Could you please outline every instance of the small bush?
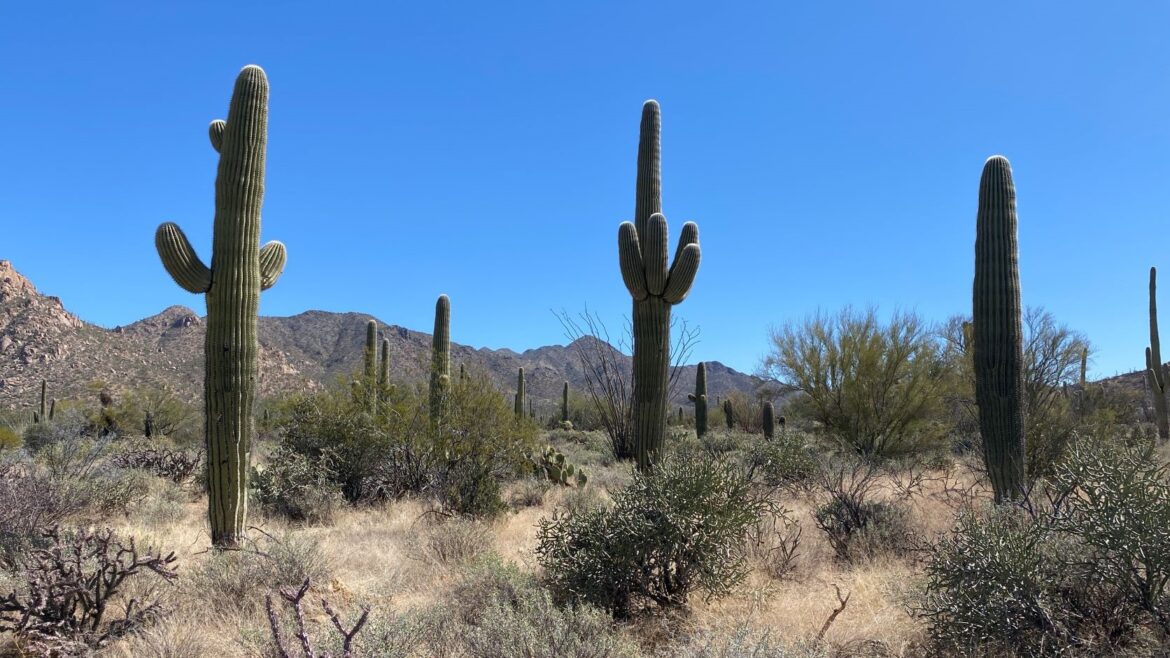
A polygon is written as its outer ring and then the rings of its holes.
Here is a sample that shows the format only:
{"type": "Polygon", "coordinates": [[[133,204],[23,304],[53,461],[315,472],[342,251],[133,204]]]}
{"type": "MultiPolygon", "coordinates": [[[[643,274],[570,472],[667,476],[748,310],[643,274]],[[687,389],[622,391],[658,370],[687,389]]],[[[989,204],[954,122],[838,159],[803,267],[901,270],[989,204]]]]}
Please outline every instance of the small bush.
{"type": "Polygon", "coordinates": [[[15,450],[20,448],[23,443],[21,436],[15,431],[8,427],[0,426],[0,453],[9,450],[15,450]]]}
{"type": "Polygon", "coordinates": [[[187,579],[191,594],[215,609],[230,608],[239,614],[249,614],[257,610],[263,602],[266,593],[285,587],[296,586],[308,579],[319,581],[327,578],[329,573],[328,561],[315,540],[290,534],[283,537],[260,541],[252,550],[228,551],[212,554],[187,579]]]}
{"type": "Polygon", "coordinates": [[[849,563],[873,558],[896,549],[904,545],[908,536],[908,520],[904,509],[888,502],[859,500],[848,497],[835,497],[816,510],[814,517],[818,528],[825,532],[838,559],[849,563]]]}
{"type": "Polygon", "coordinates": [[[165,478],[177,484],[182,484],[189,481],[201,473],[203,455],[202,451],[171,450],[164,448],[134,446],[112,455],[111,460],[116,466],[143,470],[161,478],[165,478]]]}
{"type": "Polygon", "coordinates": [[[80,511],[85,507],[85,499],[77,489],[57,478],[52,477],[32,463],[11,460],[0,462],[0,567],[13,568],[30,549],[44,545],[42,529],[60,524],[70,515],[80,511]]]}
{"type": "Polygon", "coordinates": [[[531,507],[541,506],[546,495],[552,486],[547,479],[521,479],[511,490],[508,497],[509,505],[515,510],[531,507]]]}
{"type": "Polygon", "coordinates": [[[815,451],[808,437],[801,432],[789,431],[771,440],[759,440],[754,442],[748,455],[748,465],[764,484],[775,487],[791,488],[803,486],[818,474],[820,465],[815,451]]]}
{"type": "Polygon", "coordinates": [[[702,590],[711,598],[724,595],[747,574],[744,540],[750,527],[770,505],[753,491],[749,479],[735,466],[717,459],[667,459],[648,474],[636,474],[631,485],[615,494],[611,509],[595,509],[576,514],[556,515],[540,523],[537,554],[553,590],[571,599],[582,600],[606,609],[618,617],[626,617],[644,603],[667,607],[685,607],[692,591],[702,590]]]}
{"type": "Polygon", "coordinates": [[[334,474],[329,464],[328,452],[319,460],[313,460],[282,445],[275,450],[264,467],[254,467],[251,479],[252,489],[260,508],[269,514],[286,518],[292,521],[315,525],[332,523],[335,511],[343,499],[335,481],[334,474]]]}
{"type": "Polygon", "coordinates": [[[486,528],[478,521],[457,518],[448,520],[428,528],[422,534],[414,548],[413,557],[444,566],[463,564],[487,552],[491,545],[491,538],[486,528]]]}

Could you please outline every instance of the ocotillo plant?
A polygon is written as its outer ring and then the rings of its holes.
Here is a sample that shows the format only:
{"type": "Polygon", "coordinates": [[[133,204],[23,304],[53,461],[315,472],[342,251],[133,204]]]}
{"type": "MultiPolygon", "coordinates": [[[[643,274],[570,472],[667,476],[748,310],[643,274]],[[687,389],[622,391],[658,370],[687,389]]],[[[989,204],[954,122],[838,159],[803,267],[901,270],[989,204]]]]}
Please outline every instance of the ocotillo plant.
{"type": "Polygon", "coordinates": [[[1159,440],[1166,440],[1170,435],[1170,416],[1167,409],[1166,375],[1160,351],[1160,343],[1157,319],[1156,292],[1156,268],[1152,266],[1150,270],[1149,293],[1149,311],[1150,345],[1146,350],[1147,382],[1153,395],[1159,440]]]}
{"type": "Polygon", "coordinates": [[[637,165],[636,200],[634,222],[624,222],[619,226],[618,239],[620,267],[623,280],[633,299],[633,404],[634,452],[639,470],[646,471],[661,453],[665,438],[670,357],[670,315],[672,306],[682,302],[689,293],[698,269],[701,255],[696,224],[688,221],[683,227],[672,264],[668,264],[668,233],[666,219],[662,213],[661,190],[660,107],[655,100],[644,103],[641,121],[637,165]]]}
{"type": "Polygon", "coordinates": [[[1016,198],[1009,161],[996,155],[985,163],[980,183],[975,250],[975,274],[973,288],[973,322],[975,389],[985,461],[997,504],[1019,498],[1023,494],[1025,483],[1025,448],[1023,354],[1020,289],[1018,263],[1016,198]]]}
{"type": "Polygon", "coordinates": [[[231,99],[227,121],[213,121],[208,129],[212,145],[220,154],[217,175],[211,268],[202,262],[177,224],[163,223],[156,232],[156,246],[166,271],[188,292],[205,294],[207,306],[204,406],[211,537],[217,547],[237,547],[244,538],[253,419],[258,344],[256,331],[259,293],[275,284],[287,260],[285,245],[274,241],[260,247],[261,207],[263,198],[268,111],[268,84],[263,70],[249,65],[239,73],[231,99]]]}
{"type": "Polygon", "coordinates": [[[762,411],[762,420],[763,432],[766,439],[770,440],[774,438],[775,432],[775,422],[774,407],[772,401],[764,401],[762,411]]]}
{"type": "Polygon", "coordinates": [[[367,323],[366,341],[363,356],[363,386],[367,408],[370,413],[375,413],[377,405],[376,377],[377,367],[377,322],[370,319],[367,323]]]}
{"type": "Polygon", "coordinates": [[[517,392],[514,401],[514,412],[517,417],[522,417],[524,412],[523,406],[525,387],[524,371],[522,367],[518,368],[517,392]]]}
{"type": "Polygon", "coordinates": [[[705,363],[701,362],[697,365],[696,383],[695,392],[688,395],[688,399],[694,403],[695,407],[695,421],[696,433],[699,438],[705,435],[708,429],[706,368],[705,363]]]}
{"type": "Polygon", "coordinates": [[[563,384],[561,418],[562,423],[569,421],[569,384],[566,380],[563,384]]]}
{"type": "Polygon", "coordinates": [[[432,422],[437,423],[442,415],[443,402],[447,394],[450,382],[450,302],[448,296],[444,294],[438,297],[436,304],[434,328],[432,346],[432,358],[429,394],[430,416],[432,422]]]}

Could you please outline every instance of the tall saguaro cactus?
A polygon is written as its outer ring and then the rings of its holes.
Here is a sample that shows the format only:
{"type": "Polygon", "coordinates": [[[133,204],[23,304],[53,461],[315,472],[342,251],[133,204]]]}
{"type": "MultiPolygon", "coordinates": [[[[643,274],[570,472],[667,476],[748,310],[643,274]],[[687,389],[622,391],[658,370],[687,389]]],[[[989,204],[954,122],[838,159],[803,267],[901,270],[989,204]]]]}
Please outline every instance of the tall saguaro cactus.
{"type": "Polygon", "coordinates": [[[436,304],[432,348],[432,363],[429,393],[430,415],[432,422],[438,422],[442,414],[443,402],[446,396],[450,383],[450,302],[447,295],[443,294],[438,297],[436,304]]]}
{"type": "Polygon", "coordinates": [[[569,385],[568,381],[563,382],[561,418],[562,423],[569,422],[569,385]]]}
{"type": "Polygon", "coordinates": [[[377,385],[378,395],[384,398],[387,394],[389,389],[390,351],[390,342],[388,338],[383,338],[381,342],[381,352],[378,378],[377,385]]]}
{"type": "Polygon", "coordinates": [[[376,413],[378,397],[376,384],[378,355],[377,324],[376,320],[368,320],[367,326],[365,346],[363,354],[363,385],[367,408],[370,413],[376,413]]]}
{"type": "Polygon", "coordinates": [[[213,121],[209,128],[210,141],[220,155],[217,174],[211,267],[202,262],[177,224],[164,222],[156,231],[156,246],[164,266],[177,284],[189,292],[205,294],[207,309],[204,406],[211,537],[217,547],[236,548],[244,538],[251,440],[254,432],[253,408],[257,373],[257,316],[260,292],[274,285],[286,264],[286,246],[276,241],[260,246],[261,212],[264,184],[269,88],[263,69],[247,65],[237,77],[226,121],[213,121]]]}
{"type": "Polygon", "coordinates": [[[1149,310],[1150,346],[1146,349],[1147,383],[1153,395],[1159,440],[1163,441],[1170,437],[1170,415],[1167,408],[1166,374],[1160,351],[1160,343],[1157,319],[1156,292],[1156,268],[1152,266],[1150,270],[1149,293],[1149,310]]]}
{"type": "Polygon", "coordinates": [[[518,370],[517,391],[514,401],[514,412],[517,417],[522,417],[524,412],[523,404],[525,392],[525,383],[524,370],[521,366],[518,370]]]}
{"type": "Polygon", "coordinates": [[[620,224],[618,235],[620,267],[624,282],[633,299],[633,400],[634,455],[640,470],[646,471],[662,452],[665,436],[670,355],[670,315],[672,306],[682,302],[689,293],[700,263],[700,252],[697,224],[690,222],[684,223],[672,263],[668,263],[668,232],[666,219],[662,213],[661,190],[660,108],[656,101],[650,100],[643,105],[637,163],[636,202],[634,221],[620,224]]]}
{"type": "Polygon", "coordinates": [[[705,363],[700,362],[697,367],[695,393],[688,395],[689,400],[693,402],[695,406],[695,421],[696,433],[699,438],[705,435],[708,429],[707,398],[707,383],[705,363]]]}
{"type": "Polygon", "coordinates": [[[975,250],[975,272],[973,288],[973,338],[976,399],[985,460],[997,504],[1023,496],[1025,482],[1025,450],[1023,348],[1017,234],[1016,196],[1009,162],[1001,156],[994,156],[985,163],[980,183],[975,250]]]}

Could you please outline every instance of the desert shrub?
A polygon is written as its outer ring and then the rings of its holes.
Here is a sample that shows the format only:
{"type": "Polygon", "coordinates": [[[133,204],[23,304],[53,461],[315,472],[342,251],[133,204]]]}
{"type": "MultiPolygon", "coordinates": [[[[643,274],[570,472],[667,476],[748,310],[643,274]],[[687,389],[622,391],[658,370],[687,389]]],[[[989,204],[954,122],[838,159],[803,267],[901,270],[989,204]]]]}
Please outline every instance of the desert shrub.
{"type": "Polygon", "coordinates": [[[482,523],[473,520],[456,518],[444,521],[431,526],[418,535],[412,549],[412,557],[443,566],[450,566],[464,564],[487,552],[491,546],[491,537],[482,523]]]}
{"type": "Polygon", "coordinates": [[[315,461],[284,446],[278,446],[269,457],[267,464],[253,468],[251,479],[252,491],[259,506],[266,513],[309,524],[331,524],[336,509],[341,502],[341,496],[330,463],[330,452],[323,453],[322,458],[315,461]]]}
{"type": "Polygon", "coordinates": [[[106,418],[105,422],[119,429],[120,433],[126,436],[143,436],[153,441],[166,436],[182,445],[196,445],[202,440],[201,415],[197,405],[183,401],[172,392],[163,388],[153,387],[135,389],[123,392],[102,411],[106,418]]]}
{"type": "Polygon", "coordinates": [[[61,532],[54,528],[44,531],[49,546],[35,551],[32,560],[23,569],[23,585],[0,599],[0,631],[11,632],[31,649],[44,655],[71,655],[82,647],[99,648],[112,639],[134,631],[154,621],[162,613],[162,606],[155,595],[146,598],[122,596],[122,592],[129,579],[150,572],[168,582],[178,578],[173,566],[176,559],[173,553],[166,555],[149,548],[140,553],[132,537],[123,541],[112,530],[61,532]]]}
{"type": "Polygon", "coordinates": [[[820,461],[808,435],[797,431],[789,431],[777,436],[772,440],[756,440],[751,446],[747,455],[747,467],[764,484],[771,487],[798,488],[807,483],[819,473],[820,461]]]}
{"type": "Polygon", "coordinates": [[[768,631],[752,629],[745,624],[725,631],[703,630],[687,636],[656,654],[661,657],[682,658],[846,658],[861,658],[864,654],[852,653],[838,653],[825,643],[815,642],[789,643],[768,631]]]}
{"type": "Polygon", "coordinates": [[[33,548],[44,546],[43,529],[61,524],[68,516],[83,510],[86,502],[80,491],[58,478],[54,478],[31,462],[15,460],[1,460],[0,465],[0,567],[14,568],[22,556],[33,548]]]}
{"type": "Polygon", "coordinates": [[[713,457],[725,456],[751,445],[754,441],[754,437],[740,430],[714,429],[707,432],[698,439],[699,444],[704,452],[713,457]]]}
{"type": "Polygon", "coordinates": [[[131,468],[143,470],[161,478],[180,484],[188,482],[202,473],[203,450],[173,450],[161,447],[134,445],[122,449],[111,456],[112,463],[121,468],[131,468]]]}
{"type": "Polygon", "coordinates": [[[186,578],[190,594],[214,609],[229,608],[237,614],[250,614],[259,608],[267,592],[278,590],[283,587],[298,586],[307,579],[318,581],[328,578],[329,564],[317,541],[306,537],[289,534],[278,538],[263,537],[252,549],[213,553],[186,578]]]}
{"type": "Polygon", "coordinates": [[[9,427],[4,426],[0,426],[0,453],[10,450],[14,450],[18,449],[23,445],[23,441],[19,433],[9,427]]]}
{"type": "Polygon", "coordinates": [[[692,591],[701,590],[710,598],[724,595],[747,574],[744,540],[750,527],[769,507],[768,501],[754,492],[749,480],[738,467],[720,460],[669,458],[648,474],[636,474],[631,484],[613,495],[614,505],[573,514],[556,514],[539,525],[537,554],[553,590],[571,599],[584,601],[606,609],[619,618],[629,616],[637,605],[652,603],[664,607],[685,607],[692,591]]]}
{"type": "Polygon", "coordinates": [[[795,569],[801,541],[802,527],[787,510],[777,508],[770,513],[764,514],[750,527],[746,537],[746,553],[764,572],[774,579],[782,579],[790,575],[795,569]]]}
{"type": "Polygon", "coordinates": [[[924,322],[912,313],[895,313],[887,324],[880,321],[874,308],[860,312],[847,307],[835,315],[820,313],[771,332],[772,347],[764,362],[765,373],[805,394],[793,404],[823,425],[826,432],[862,455],[892,455],[939,441],[946,431],[936,420],[942,407],[946,370],[940,357],[940,342],[924,322]]]}
{"type": "Polygon", "coordinates": [[[815,484],[820,503],[814,513],[815,523],[826,535],[838,559],[847,562],[873,558],[880,554],[903,546],[910,534],[906,510],[894,502],[874,500],[881,469],[871,461],[848,456],[820,465],[815,484]]]}
{"type": "Polygon", "coordinates": [[[930,638],[940,649],[989,652],[1013,650],[1021,655],[1099,654],[1128,649],[1149,655],[1164,652],[1170,601],[1165,589],[1170,577],[1170,485],[1166,480],[1166,467],[1151,460],[1148,452],[1077,442],[1055,471],[1053,481],[1022,510],[1010,507],[981,516],[969,511],[961,514],[952,533],[933,545],[925,573],[924,600],[918,612],[927,619],[930,638]],[[1149,647],[1151,640],[1164,642],[1159,650],[1149,647]]]}
{"type": "Polygon", "coordinates": [[[584,513],[588,511],[602,508],[606,506],[608,502],[597,486],[592,486],[581,488],[573,488],[564,490],[560,507],[568,514],[572,515],[584,513]]]}
{"type": "Polygon", "coordinates": [[[523,508],[540,506],[543,502],[545,496],[553,485],[545,479],[529,478],[519,480],[509,493],[508,500],[509,504],[513,509],[518,510],[523,508]]]}
{"type": "MultiPolygon", "coordinates": [[[[740,391],[730,391],[723,399],[724,410],[728,405],[732,410],[732,416],[734,423],[734,429],[751,434],[761,434],[763,429],[762,414],[762,402],[740,391]]],[[[726,414],[722,420],[722,426],[726,428],[726,414]]]]}

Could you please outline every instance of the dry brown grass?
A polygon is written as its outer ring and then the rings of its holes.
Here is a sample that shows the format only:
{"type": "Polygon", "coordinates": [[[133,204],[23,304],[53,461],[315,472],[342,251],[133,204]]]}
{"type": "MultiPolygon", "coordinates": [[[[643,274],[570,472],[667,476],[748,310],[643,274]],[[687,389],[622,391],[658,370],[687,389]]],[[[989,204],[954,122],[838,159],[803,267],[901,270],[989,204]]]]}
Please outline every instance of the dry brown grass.
{"type": "MultiPolygon", "coordinates": [[[[891,656],[909,655],[924,636],[924,627],[909,614],[905,604],[917,583],[918,568],[914,554],[890,555],[853,565],[838,563],[828,542],[812,521],[816,496],[791,494],[779,501],[803,527],[795,571],[778,581],[759,563],[733,595],[717,602],[694,601],[693,612],[665,633],[703,631],[726,632],[747,627],[793,643],[813,644],[826,620],[838,605],[834,585],[850,598],[823,638],[838,648],[865,642],[879,642],[891,656]]],[[[253,534],[315,541],[328,560],[329,581],[317,583],[316,588],[347,614],[364,605],[395,613],[423,609],[442,602],[461,577],[461,560],[431,559],[419,550],[439,521],[426,504],[408,499],[380,507],[342,509],[329,527],[293,527],[255,516],[260,528],[253,534]]],[[[187,582],[166,593],[171,612],[161,624],[138,636],[119,641],[102,653],[113,656],[261,656],[269,638],[260,600],[244,616],[187,582]]],[[[203,498],[181,503],[174,513],[130,517],[111,523],[118,531],[177,552],[180,577],[200,571],[211,558],[203,498]]],[[[538,521],[563,505],[570,491],[556,486],[544,496],[542,504],[513,511],[483,526],[489,550],[531,572],[539,569],[534,554],[538,521]]],[[[925,482],[920,493],[901,503],[909,506],[912,530],[918,537],[930,537],[950,527],[954,509],[938,480],[925,482]]],[[[623,481],[625,466],[611,466],[593,482],[623,481]]],[[[900,498],[897,489],[884,480],[878,499],[900,498]]],[[[628,634],[645,634],[645,625],[622,631],[628,634]]],[[[324,634],[326,620],[310,619],[324,634]]],[[[642,644],[659,644],[642,636],[642,644]]]]}

